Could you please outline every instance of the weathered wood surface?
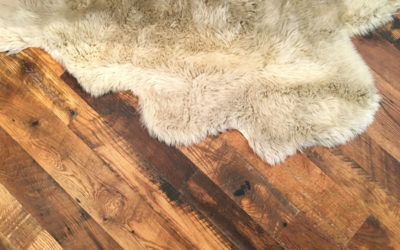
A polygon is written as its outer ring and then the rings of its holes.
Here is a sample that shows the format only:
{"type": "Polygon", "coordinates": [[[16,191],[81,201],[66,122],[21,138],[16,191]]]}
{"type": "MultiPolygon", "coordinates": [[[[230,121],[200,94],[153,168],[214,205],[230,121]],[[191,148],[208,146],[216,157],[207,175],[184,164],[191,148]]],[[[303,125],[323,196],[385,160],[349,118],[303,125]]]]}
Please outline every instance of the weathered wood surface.
{"type": "Polygon", "coordinates": [[[394,22],[374,31],[370,36],[352,38],[355,46],[372,70],[382,97],[381,107],[374,123],[365,133],[346,145],[331,149],[316,147],[289,158],[279,166],[269,166],[253,153],[246,140],[237,130],[212,137],[192,147],[169,147],[150,137],[141,124],[137,98],[128,92],[114,93],[94,100],[80,88],[75,78],[41,49],[31,48],[12,56],[0,53],[0,249],[217,249],[400,249],[400,107],[400,27],[398,17],[394,22]]]}

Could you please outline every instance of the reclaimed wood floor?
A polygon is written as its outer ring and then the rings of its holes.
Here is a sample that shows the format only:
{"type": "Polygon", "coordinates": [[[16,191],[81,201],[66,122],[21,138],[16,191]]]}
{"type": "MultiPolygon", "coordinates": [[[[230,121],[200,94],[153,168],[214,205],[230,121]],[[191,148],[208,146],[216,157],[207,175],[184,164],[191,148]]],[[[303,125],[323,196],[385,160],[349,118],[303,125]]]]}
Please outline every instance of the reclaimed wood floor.
{"type": "Polygon", "coordinates": [[[377,250],[400,249],[400,23],[397,18],[394,23],[377,30],[373,35],[353,38],[355,46],[372,70],[382,97],[382,107],[368,131],[347,145],[332,149],[317,147],[289,158],[279,166],[271,167],[254,155],[241,134],[235,131],[208,138],[203,142],[189,148],[168,147],[154,139],[142,128],[137,110],[137,99],[128,92],[111,94],[95,99],[83,92],[75,79],[42,50],[31,48],[12,56],[0,53],[0,249],[85,249],[172,249],[370,249],[377,250]]]}

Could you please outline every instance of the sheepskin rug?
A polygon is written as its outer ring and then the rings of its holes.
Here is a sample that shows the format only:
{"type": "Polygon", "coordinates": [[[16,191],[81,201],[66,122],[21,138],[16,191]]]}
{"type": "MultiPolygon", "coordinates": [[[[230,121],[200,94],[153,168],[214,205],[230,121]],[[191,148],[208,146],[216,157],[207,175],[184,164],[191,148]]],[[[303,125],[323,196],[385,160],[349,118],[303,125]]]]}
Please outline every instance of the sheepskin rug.
{"type": "Polygon", "coordinates": [[[168,144],[189,145],[203,140],[207,135],[216,134],[231,129],[238,129],[245,135],[254,151],[264,160],[271,164],[280,163],[288,156],[305,147],[320,145],[329,147],[345,143],[364,131],[372,122],[379,105],[380,99],[369,69],[356,51],[350,39],[354,34],[362,34],[392,19],[392,15],[400,6],[400,0],[36,0],[0,0],[0,50],[12,54],[29,47],[42,47],[62,64],[78,79],[84,90],[97,97],[110,92],[129,90],[138,96],[143,122],[153,136],[168,144]]]}

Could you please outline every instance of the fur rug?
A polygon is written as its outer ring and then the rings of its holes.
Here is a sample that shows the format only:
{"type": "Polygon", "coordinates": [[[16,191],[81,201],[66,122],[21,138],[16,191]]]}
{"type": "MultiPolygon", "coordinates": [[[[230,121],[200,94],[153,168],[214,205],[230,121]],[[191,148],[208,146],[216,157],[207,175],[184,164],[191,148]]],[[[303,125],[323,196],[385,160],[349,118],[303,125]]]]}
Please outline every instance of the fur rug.
{"type": "Polygon", "coordinates": [[[131,90],[139,99],[143,122],[153,136],[169,144],[189,145],[203,140],[207,135],[214,134],[230,129],[238,129],[244,133],[250,145],[259,156],[270,164],[278,163],[302,148],[317,145],[332,146],[345,143],[364,131],[372,122],[380,101],[371,73],[355,49],[350,39],[351,35],[363,33],[390,20],[395,11],[400,8],[400,0],[130,0],[0,0],[0,51],[15,53],[28,47],[40,47],[44,49],[60,62],[78,79],[84,90],[96,97],[112,91],[131,90]]]}

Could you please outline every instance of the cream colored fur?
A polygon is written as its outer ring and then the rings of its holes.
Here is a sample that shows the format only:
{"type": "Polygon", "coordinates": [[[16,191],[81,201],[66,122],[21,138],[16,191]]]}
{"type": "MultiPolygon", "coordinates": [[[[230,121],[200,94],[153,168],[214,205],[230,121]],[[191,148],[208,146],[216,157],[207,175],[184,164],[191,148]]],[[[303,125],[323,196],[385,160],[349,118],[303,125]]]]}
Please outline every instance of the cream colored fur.
{"type": "Polygon", "coordinates": [[[332,146],[345,143],[364,131],[372,122],[380,101],[371,73],[355,49],[350,39],[351,35],[363,33],[391,19],[391,15],[400,7],[400,0],[130,0],[0,0],[0,50],[15,53],[28,47],[42,47],[66,67],[78,80],[86,91],[97,97],[111,91],[131,90],[139,99],[143,122],[153,136],[169,144],[189,145],[203,140],[207,135],[214,134],[230,129],[238,129],[245,133],[250,145],[259,156],[270,164],[278,163],[302,148],[317,145],[332,146]]]}

